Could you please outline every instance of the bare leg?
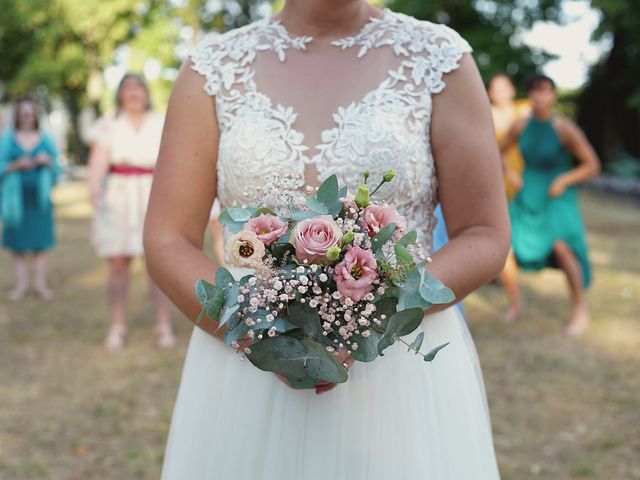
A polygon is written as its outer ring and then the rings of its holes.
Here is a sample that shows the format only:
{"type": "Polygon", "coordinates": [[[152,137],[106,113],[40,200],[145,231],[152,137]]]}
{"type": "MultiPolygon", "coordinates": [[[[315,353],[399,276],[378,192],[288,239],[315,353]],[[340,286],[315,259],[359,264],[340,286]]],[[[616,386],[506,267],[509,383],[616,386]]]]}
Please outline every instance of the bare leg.
{"type": "Polygon", "coordinates": [[[554,244],[554,255],[559,266],[565,273],[571,291],[571,295],[573,303],[573,310],[570,322],[566,328],[566,333],[571,336],[579,336],[588,328],[589,322],[589,313],[584,294],[581,265],[571,249],[566,243],[559,241],[554,244]]]}
{"type": "Polygon", "coordinates": [[[507,322],[511,323],[517,320],[522,315],[524,308],[518,283],[518,277],[519,271],[513,250],[511,250],[507,258],[504,268],[499,277],[509,298],[509,307],[505,313],[504,318],[507,322]]]}
{"type": "Polygon", "coordinates": [[[110,311],[110,318],[111,326],[105,342],[105,347],[109,350],[118,350],[124,346],[124,340],[127,333],[126,320],[126,306],[129,278],[129,266],[131,261],[131,257],[112,257],[108,259],[109,268],[108,291],[108,299],[110,311]]]}
{"type": "Polygon", "coordinates": [[[8,295],[9,299],[16,301],[23,299],[27,292],[28,288],[27,259],[25,255],[20,253],[12,252],[11,256],[14,270],[15,283],[13,288],[9,291],[8,295]]]}
{"type": "Polygon", "coordinates": [[[53,293],[47,286],[47,256],[46,252],[36,252],[33,258],[34,280],[34,289],[40,298],[45,301],[51,301],[54,297],[53,293]]]}
{"type": "Polygon", "coordinates": [[[171,327],[170,308],[170,301],[162,291],[149,278],[150,294],[155,308],[156,316],[156,325],[155,330],[158,336],[157,345],[161,348],[169,348],[175,346],[175,337],[171,327]]]}

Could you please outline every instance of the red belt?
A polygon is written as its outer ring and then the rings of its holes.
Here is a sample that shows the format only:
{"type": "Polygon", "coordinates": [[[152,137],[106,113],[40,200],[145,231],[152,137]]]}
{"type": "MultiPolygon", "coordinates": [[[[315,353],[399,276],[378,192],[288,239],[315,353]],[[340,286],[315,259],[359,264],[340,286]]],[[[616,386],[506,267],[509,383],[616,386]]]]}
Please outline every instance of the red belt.
{"type": "Polygon", "coordinates": [[[154,169],[149,167],[142,167],[123,165],[111,165],[109,171],[111,174],[126,175],[144,175],[153,174],[154,169]]]}

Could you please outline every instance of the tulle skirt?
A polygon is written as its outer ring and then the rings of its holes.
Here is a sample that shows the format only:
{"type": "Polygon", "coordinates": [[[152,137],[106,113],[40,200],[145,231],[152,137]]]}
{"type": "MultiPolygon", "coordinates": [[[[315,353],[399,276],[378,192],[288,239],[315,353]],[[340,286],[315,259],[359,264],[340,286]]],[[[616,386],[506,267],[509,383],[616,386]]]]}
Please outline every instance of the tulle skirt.
{"type": "Polygon", "coordinates": [[[497,480],[499,476],[493,446],[489,413],[477,356],[465,322],[454,307],[445,311],[426,316],[419,330],[425,332],[425,348],[450,342],[433,363],[427,364],[400,344],[390,347],[384,356],[371,363],[356,363],[350,370],[348,382],[324,394],[290,389],[270,373],[260,371],[219,340],[194,327],[187,354],[165,455],[162,479],[172,480],[497,480]]]}

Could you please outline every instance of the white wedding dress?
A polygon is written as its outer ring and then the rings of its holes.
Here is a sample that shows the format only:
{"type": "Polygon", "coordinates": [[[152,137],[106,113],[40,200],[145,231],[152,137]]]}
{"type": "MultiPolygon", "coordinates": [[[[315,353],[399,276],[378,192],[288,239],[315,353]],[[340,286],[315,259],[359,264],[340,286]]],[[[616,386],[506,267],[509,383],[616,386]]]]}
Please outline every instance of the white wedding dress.
{"type": "MultiPolygon", "coordinates": [[[[425,332],[425,348],[451,342],[430,365],[397,344],[374,363],[355,363],[347,381],[325,394],[290,389],[272,374],[260,371],[213,337],[194,327],[183,371],[166,450],[162,479],[171,480],[494,480],[499,478],[493,446],[489,414],[477,356],[465,322],[454,307],[426,317],[419,330],[425,332]]],[[[381,197],[394,203],[418,232],[426,250],[430,250],[437,182],[429,135],[433,97],[445,88],[446,74],[456,69],[469,45],[450,29],[387,10],[379,17],[371,18],[355,36],[331,40],[292,36],[279,22],[269,18],[203,41],[191,54],[193,68],[206,78],[206,92],[214,97],[220,135],[217,194],[223,208],[251,202],[254,190],[270,172],[304,174],[313,184],[336,172],[341,183],[355,189],[366,169],[375,183],[384,170],[395,169],[399,176],[381,191],[381,197]],[[313,55],[322,48],[322,57],[313,55]]]]}

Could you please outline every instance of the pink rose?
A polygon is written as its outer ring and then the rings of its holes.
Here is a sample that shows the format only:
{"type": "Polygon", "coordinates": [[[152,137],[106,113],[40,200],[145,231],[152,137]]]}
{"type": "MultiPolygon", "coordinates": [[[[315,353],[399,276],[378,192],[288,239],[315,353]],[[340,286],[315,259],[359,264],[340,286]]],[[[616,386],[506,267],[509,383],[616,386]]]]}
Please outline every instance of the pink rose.
{"type": "Polygon", "coordinates": [[[269,246],[285,234],[286,234],[288,225],[283,221],[277,217],[269,214],[261,214],[260,216],[250,219],[243,225],[243,229],[255,232],[259,239],[262,241],[265,246],[269,246]]]}
{"type": "Polygon", "coordinates": [[[335,270],[336,276],[335,278],[338,290],[343,295],[357,302],[361,300],[369,293],[373,291],[374,287],[373,282],[378,279],[377,264],[373,254],[370,250],[365,250],[357,246],[353,246],[345,255],[343,261],[336,265],[335,270]]]}
{"type": "Polygon", "coordinates": [[[339,244],[343,232],[330,215],[323,215],[317,217],[306,219],[297,224],[291,234],[290,243],[294,246],[298,260],[303,263],[306,259],[309,263],[327,263],[326,253],[329,248],[339,244]]]}
{"type": "Polygon", "coordinates": [[[406,227],[406,221],[404,217],[400,215],[393,205],[379,205],[371,204],[365,208],[361,221],[361,225],[365,231],[367,231],[370,237],[374,237],[382,228],[392,223],[396,225],[396,229],[404,230],[406,227]]]}

